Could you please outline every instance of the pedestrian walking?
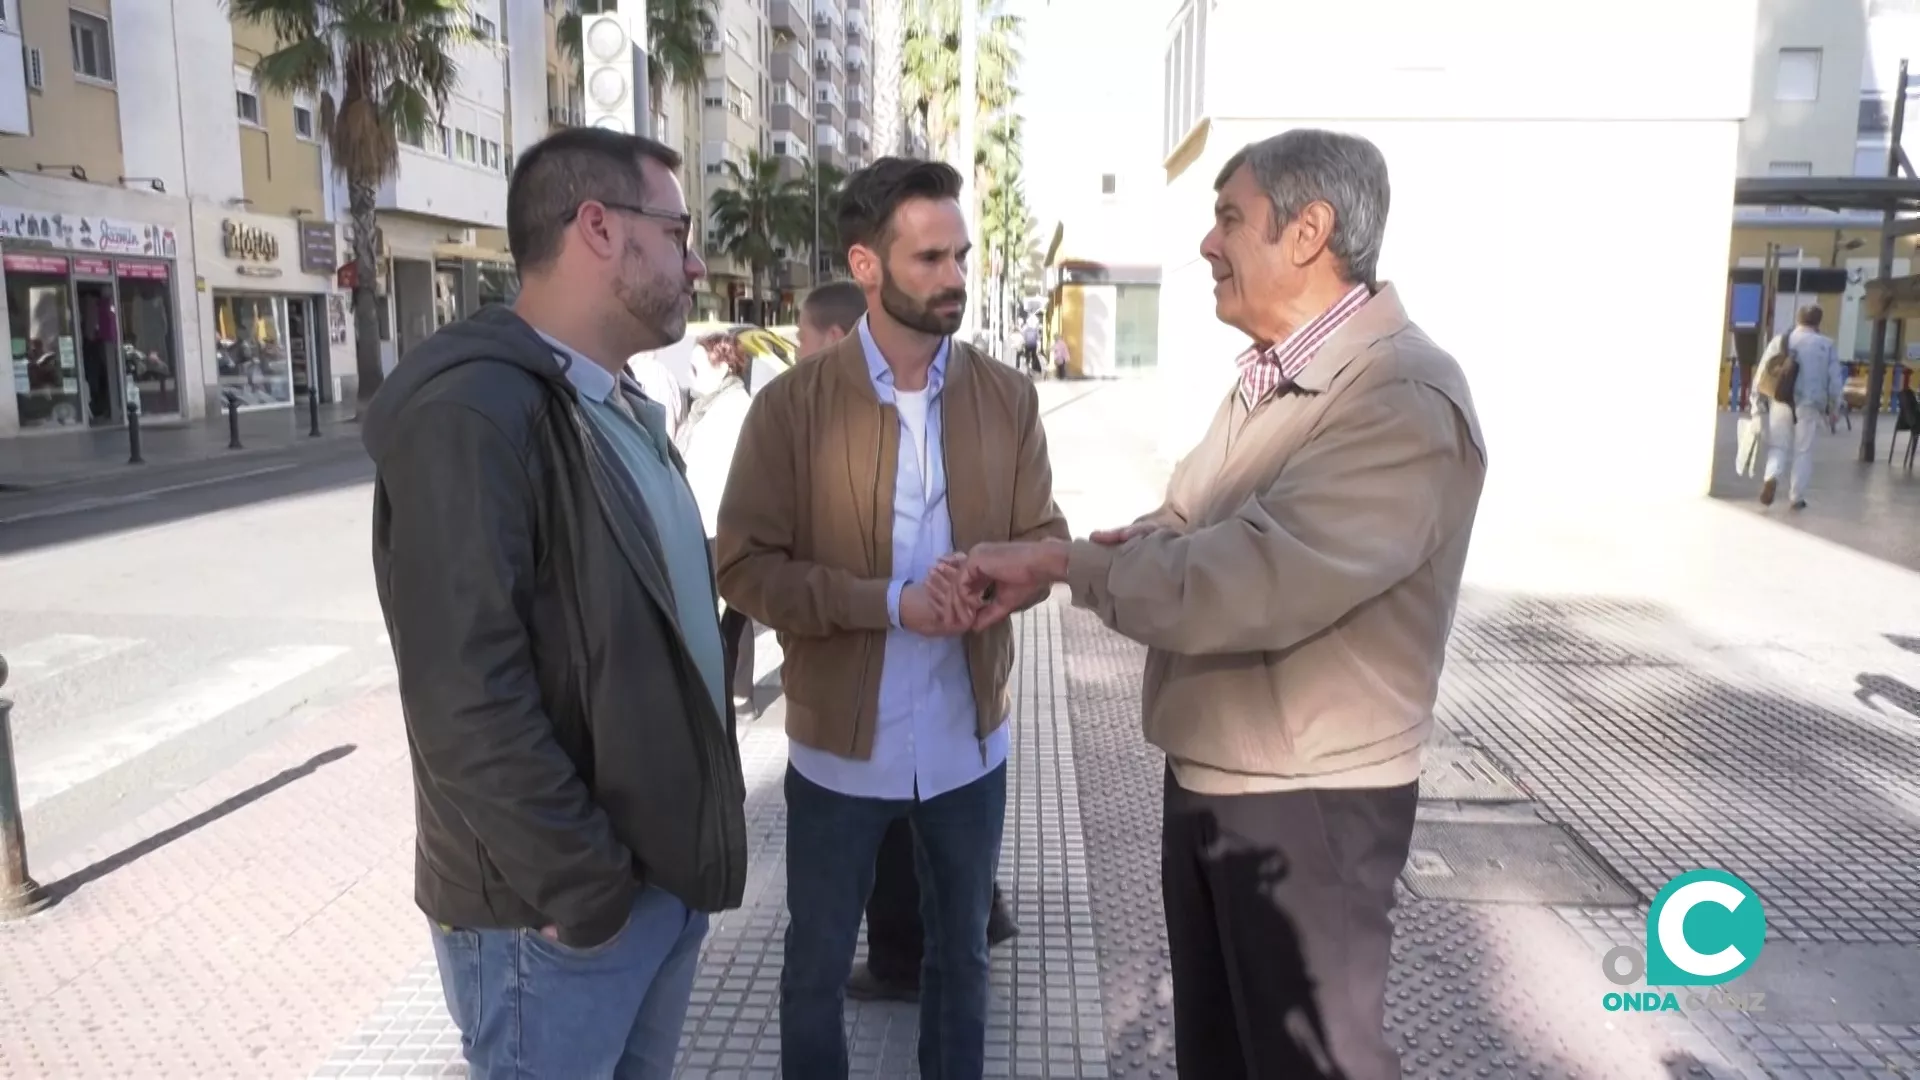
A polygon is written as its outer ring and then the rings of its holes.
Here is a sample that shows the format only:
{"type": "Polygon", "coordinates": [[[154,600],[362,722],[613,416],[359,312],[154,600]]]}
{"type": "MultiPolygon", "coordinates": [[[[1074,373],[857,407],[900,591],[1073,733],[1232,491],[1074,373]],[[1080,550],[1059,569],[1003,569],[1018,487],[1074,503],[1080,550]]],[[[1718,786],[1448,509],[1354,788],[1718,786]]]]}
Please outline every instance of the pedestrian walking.
{"type": "Polygon", "coordinates": [[[1755,375],[1756,412],[1764,413],[1767,450],[1764,476],[1759,500],[1765,507],[1773,504],[1782,475],[1787,478],[1791,509],[1805,510],[1816,438],[1822,424],[1830,433],[1838,426],[1846,376],[1833,341],[1820,331],[1824,311],[1816,304],[1808,304],[1797,313],[1796,326],[1781,337],[1763,358],[1755,375]]]}
{"type": "Polygon", "coordinates": [[[974,605],[961,603],[942,558],[974,542],[1068,536],[1055,502],[1037,392],[1028,379],[954,338],[964,313],[966,237],[959,174],[946,164],[889,157],[851,175],[840,193],[839,234],[868,306],[854,333],[801,363],[757,395],[743,431],[719,516],[720,583],[725,600],[782,634],[790,764],[786,776],[788,925],[781,982],[781,1068],[787,1080],[844,1080],[849,1068],[844,1022],[845,989],[883,835],[897,818],[910,820],[928,923],[919,1026],[921,1076],[975,1080],[984,1074],[988,984],[988,923],[1004,819],[1012,637],[1004,623],[973,632],[974,605]]]}
{"type": "Polygon", "coordinates": [[[698,510],[666,430],[666,416],[623,371],[627,357],[680,339],[702,261],[687,247],[692,220],[676,176],[680,156],[650,139],[576,127],[532,145],[518,159],[508,191],[507,234],[523,285],[515,303],[442,328],[394,371],[367,410],[362,437],[376,465],[373,538],[376,587],[392,640],[413,765],[418,825],[415,898],[429,919],[447,1005],[475,1080],[529,1076],[665,1080],[671,1073],[709,913],[739,906],[745,879],[744,783],[727,698],[714,583],[698,510]]]}
{"type": "Polygon", "coordinates": [[[1171,952],[1178,1073],[1213,1080],[1317,1076],[1380,1080],[1402,1074],[1384,1026],[1395,882],[1409,855],[1422,747],[1432,730],[1437,688],[1485,470],[1484,443],[1461,367],[1410,321],[1393,285],[1375,282],[1390,193],[1385,162],[1373,144],[1354,136],[1301,128],[1248,146],[1230,158],[1216,179],[1215,223],[1200,247],[1212,270],[1217,316],[1254,342],[1238,359],[1239,378],[1198,447],[1176,468],[1164,506],[1132,525],[1079,542],[980,546],[967,555],[969,587],[1024,591],[1067,580],[1076,603],[1148,648],[1142,707],[1146,738],[1165,752],[1162,883],[1171,952]]]}

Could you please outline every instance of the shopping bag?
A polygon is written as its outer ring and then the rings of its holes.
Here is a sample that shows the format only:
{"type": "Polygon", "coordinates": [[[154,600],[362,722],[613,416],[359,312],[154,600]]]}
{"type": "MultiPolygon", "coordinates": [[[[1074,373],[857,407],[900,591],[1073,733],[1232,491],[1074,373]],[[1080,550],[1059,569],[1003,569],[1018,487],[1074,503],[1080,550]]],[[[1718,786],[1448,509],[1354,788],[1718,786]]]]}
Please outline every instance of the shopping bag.
{"type": "Polygon", "coordinates": [[[1763,417],[1757,412],[1749,412],[1740,418],[1737,425],[1735,465],[1737,476],[1752,477],[1758,474],[1762,446],[1765,434],[1763,417]]]}

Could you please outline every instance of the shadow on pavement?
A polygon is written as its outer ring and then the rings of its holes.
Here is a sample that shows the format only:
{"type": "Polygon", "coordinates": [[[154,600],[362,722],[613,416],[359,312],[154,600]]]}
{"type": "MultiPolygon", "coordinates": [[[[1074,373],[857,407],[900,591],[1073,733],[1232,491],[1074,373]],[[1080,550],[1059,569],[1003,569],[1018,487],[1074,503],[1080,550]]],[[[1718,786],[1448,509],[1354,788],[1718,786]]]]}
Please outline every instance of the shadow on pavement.
{"type": "MultiPolygon", "coordinates": [[[[1438,710],[1441,725],[1491,755],[1531,796],[1530,813],[1568,828],[1644,897],[1687,869],[1718,867],[1739,875],[1760,892],[1780,957],[1854,941],[1898,960],[1920,944],[1920,897],[1909,884],[1920,858],[1920,728],[1898,713],[1882,719],[1820,705],[1788,687],[1707,659],[1715,644],[1693,634],[1660,605],[1598,598],[1541,598],[1469,592],[1459,613],[1438,710]]],[[[1861,1056],[1899,1070],[1904,1054],[1886,1024],[1920,1035],[1920,1005],[1908,1002],[1888,1011],[1885,979],[1862,971],[1830,1000],[1811,1001],[1785,968],[1771,971],[1767,952],[1737,986],[1783,1003],[1775,1025],[1705,1013],[1640,1017],[1624,1026],[1603,1009],[1599,957],[1612,945],[1641,943],[1646,907],[1592,908],[1402,897],[1388,1015],[1409,1076],[1439,1073],[1503,1077],[1727,1075],[1728,1063],[1838,1052],[1856,1038],[1861,1056]],[[1877,1034],[1834,1034],[1878,1022],[1877,1034]]],[[[1174,1076],[1168,957],[1158,882],[1160,756],[1140,737],[1138,689],[1143,651],[1076,609],[1065,614],[1075,744],[1114,1077],[1174,1076]]],[[[1920,692],[1889,676],[1864,675],[1859,684],[1904,708],[1920,707],[1920,692]]]]}
{"type": "Polygon", "coordinates": [[[128,866],[186,836],[355,752],[356,744],[346,744],[318,754],[301,764],[288,769],[134,845],[48,885],[44,889],[50,908],[70,897],[86,886],[128,866]]]}

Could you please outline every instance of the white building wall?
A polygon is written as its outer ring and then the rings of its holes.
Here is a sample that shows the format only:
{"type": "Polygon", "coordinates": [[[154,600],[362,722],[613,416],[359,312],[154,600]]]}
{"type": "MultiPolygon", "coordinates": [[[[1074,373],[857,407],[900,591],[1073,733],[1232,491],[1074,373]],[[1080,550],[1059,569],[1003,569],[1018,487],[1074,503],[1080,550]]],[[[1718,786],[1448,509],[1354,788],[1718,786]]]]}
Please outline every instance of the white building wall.
{"type": "Polygon", "coordinates": [[[506,30],[509,95],[508,110],[511,124],[513,152],[517,154],[544,137],[549,126],[546,82],[546,17],[543,4],[535,0],[519,0],[506,6],[504,26],[506,30]]]}
{"type": "Polygon", "coordinates": [[[1542,5],[1515,0],[1463,0],[1445,5],[1395,0],[1276,8],[1265,0],[1219,0],[1211,15],[1205,78],[1212,125],[1200,155],[1169,185],[1162,213],[1161,371],[1169,409],[1164,445],[1177,453],[1192,444],[1231,381],[1231,360],[1246,341],[1213,319],[1210,280],[1196,247],[1211,222],[1212,182],[1223,161],[1244,144],[1297,126],[1331,127],[1365,135],[1382,147],[1392,172],[1393,198],[1380,274],[1395,283],[1415,319],[1460,361],[1470,377],[1490,447],[1489,504],[1521,509],[1543,497],[1650,499],[1704,494],[1710,474],[1731,197],[1741,119],[1749,102],[1754,0],[1628,0],[1606,5],[1542,5]],[[1659,369],[1655,392],[1623,402],[1606,393],[1600,378],[1619,367],[1619,334],[1630,327],[1636,342],[1657,344],[1634,363],[1659,369]],[[1658,301],[1622,303],[1617,282],[1641,277],[1650,264],[1662,267],[1658,301]],[[1606,71],[1638,73],[1631,81],[1568,70],[1575,56],[1606,57],[1606,71]],[[1320,43],[1273,63],[1272,41],[1305,37],[1320,43]],[[1629,232],[1586,229],[1594,220],[1634,222],[1629,232]],[[1545,263],[1520,259],[1520,250],[1549,253],[1545,263]]]}
{"type": "Polygon", "coordinates": [[[1741,130],[1739,172],[1741,176],[1766,177],[1773,163],[1810,163],[1815,176],[1852,175],[1861,83],[1872,66],[1868,62],[1868,0],[1760,0],[1755,28],[1750,113],[1741,130]],[[1806,101],[1783,71],[1782,50],[1804,54],[1817,49],[1820,72],[1817,97],[1806,101]]]}
{"type": "Polygon", "coordinates": [[[124,90],[120,95],[123,135],[130,172],[134,172],[136,140],[170,143],[185,168],[184,186],[178,189],[169,181],[169,190],[183,190],[194,200],[221,206],[245,196],[232,64],[233,36],[229,13],[223,4],[175,0],[155,3],[115,5],[115,19],[123,27],[116,38],[121,55],[128,53],[132,23],[166,24],[167,37],[177,45],[178,52],[164,52],[165,104],[141,104],[150,89],[143,85],[138,94],[124,90]]]}
{"type": "MultiPolygon", "coordinates": [[[[182,50],[175,22],[185,23],[190,48],[208,47],[202,24],[216,17],[193,5],[170,2],[120,3],[113,6],[113,46],[125,176],[158,178],[170,193],[186,191],[188,178],[183,140],[183,84],[187,80],[179,65],[181,56],[198,57],[209,53],[182,50]]],[[[217,12],[222,28],[227,24],[218,5],[203,5],[217,12]]],[[[232,55],[230,36],[218,56],[232,55]]],[[[233,165],[237,174],[239,160],[237,144],[233,149],[233,165]]],[[[140,180],[135,186],[146,189],[151,186],[140,180]]],[[[100,181],[115,182],[113,177],[98,177],[100,181]]],[[[227,114],[233,113],[229,92],[227,114]]]]}

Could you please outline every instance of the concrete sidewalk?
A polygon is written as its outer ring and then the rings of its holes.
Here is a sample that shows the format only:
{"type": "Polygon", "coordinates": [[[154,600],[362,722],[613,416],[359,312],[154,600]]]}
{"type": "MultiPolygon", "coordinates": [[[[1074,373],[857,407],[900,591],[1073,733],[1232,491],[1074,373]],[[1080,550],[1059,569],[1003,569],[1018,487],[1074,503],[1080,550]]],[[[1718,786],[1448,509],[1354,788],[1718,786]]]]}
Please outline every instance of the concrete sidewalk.
{"type": "Polygon", "coordinates": [[[304,400],[291,407],[243,411],[238,418],[242,450],[231,450],[229,422],[225,414],[191,422],[147,421],[142,428],[144,466],[128,466],[129,442],[126,427],[27,435],[0,440],[0,492],[37,490],[135,473],[157,477],[172,467],[207,461],[326,451],[346,435],[358,442],[358,428],[353,426],[354,404],[322,405],[320,412],[322,439],[310,439],[310,415],[304,400]]]}
{"type": "MultiPolygon", "coordinates": [[[[1496,505],[1481,523],[1426,774],[1415,857],[1405,877],[1388,1020],[1409,1077],[1920,1076],[1920,783],[1920,576],[1706,499],[1616,518],[1551,517],[1496,505]],[[1728,989],[1765,995],[1763,1013],[1609,1014],[1599,959],[1613,945],[1642,945],[1646,900],[1674,873],[1718,865],[1754,884],[1768,910],[1771,937],[1758,965],[1728,989]],[[1819,567],[1819,575],[1774,576],[1779,565],[1819,567]]],[[[0,930],[0,1077],[257,1077],[458,1075],[456,1039],[444,1016],[422,917],[411,907],[411,791],[398,708],[388,685],[314,708],[279,741],[60,865],[38,868],[67,898],[47,914],[0,930]]],[[[1169,989],[1157,886],[1159,758],[1138,739],[1139,650],[1056,599],[1022,617],[1003,876],[1024,934],[995,955],[991,1075],[1025,1077],[1173,1076],[1169,989]]],[[[682,1077],[776,1076],[776,995],[784,917],[783,739],[778,705],[743,731],[752,866],[745,907],[716,919],[685,1031],[682,1077]]],[[[1077,532],[1126,521],[1154,504],[1165,466],[1151,455],[1152,386],[1117,382],[1049,413],[1059,493],[1077,532]]],[[[914,1010],[896,1005],[850,1007],[857,1077],[913,1076],[914,1010]]]]}

